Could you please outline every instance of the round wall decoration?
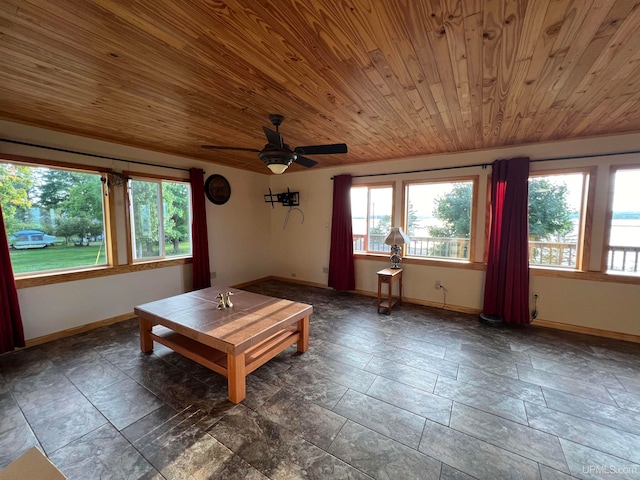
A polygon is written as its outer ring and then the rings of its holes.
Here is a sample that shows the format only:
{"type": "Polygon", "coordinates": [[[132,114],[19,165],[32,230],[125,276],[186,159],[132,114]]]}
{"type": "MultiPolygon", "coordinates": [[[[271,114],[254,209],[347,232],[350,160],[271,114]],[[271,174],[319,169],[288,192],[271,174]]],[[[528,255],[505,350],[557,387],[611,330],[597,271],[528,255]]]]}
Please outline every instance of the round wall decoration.
{"type": "Polygon", "coordinates": [[[219,205],[223,205],[229,200],[231,192],[230,185],[226,178],[218,174],[213,174],[206,179],[205,186],[205,193],[208,199],[214,204],[219,205]]]}

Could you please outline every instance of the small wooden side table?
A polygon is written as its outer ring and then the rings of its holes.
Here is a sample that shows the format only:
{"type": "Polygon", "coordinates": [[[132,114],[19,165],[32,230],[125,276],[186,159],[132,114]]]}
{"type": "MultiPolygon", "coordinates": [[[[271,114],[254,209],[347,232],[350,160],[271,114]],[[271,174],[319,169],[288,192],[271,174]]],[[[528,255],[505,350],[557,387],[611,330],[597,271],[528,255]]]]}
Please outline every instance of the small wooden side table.
{"type": "Polygon", "coordinates": [[[401,302],[402,298],[402,276],[403,268],[396,269],[386,268],[377,272],[378,278],[378,313],[380,313],[381,307],[387,309],[387,314],[390,314],[393,306],[394,305],[401,302]],[[394,282],[398,282],[399,286],[398,297],[393,299],[393,286],[394,282]],[[388,285],[387,299],[382,299],[382,285],[383,283],[388,285]]]}

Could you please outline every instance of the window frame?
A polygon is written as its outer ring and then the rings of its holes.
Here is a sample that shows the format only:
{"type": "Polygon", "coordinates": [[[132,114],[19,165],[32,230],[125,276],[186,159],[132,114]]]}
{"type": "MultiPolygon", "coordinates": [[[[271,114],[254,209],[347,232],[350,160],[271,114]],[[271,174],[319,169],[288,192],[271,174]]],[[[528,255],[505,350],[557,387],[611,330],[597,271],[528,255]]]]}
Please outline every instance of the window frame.
{"type": "MultiPolygon", "coordinates": [[[[532,171],[529,172],[528,180],[537,177],[547,177],[565,175],[582,174],[583,178],[582,182],[581,213],[580,224],[578,227],[578,238],[576,246],[576,263],[575,267],[566,267],[558,265],[552,265],[534,264],[529,262],[529,268],[541,271],[552,271],[583,272],[588,271],[591,254],[591,241],[595,199],[595,194],[597,167],[579,167],[577,168],[572,168],[532,171]]],[[[489,240],[487,235],[487,250],[489,240]]],[[[489,197],[490,191],[491,184],[489,184],[489,197]]]]}
{"type": "MultiPolygon", "coordinates": [[[[126,179],[125,187],[123,190],[125,205],[125,212],[127,248],[127,261],[129,265],[138,265],[143,264],[173,262],[181,260],[185,260],[190,261],[193,256],[193,248],[191,234],[190,232],[191,254],[182,255],[166,256],[166,250],[164,256],[147,257],[138,259],[133,258],[133,246],[132,215],[131,217],[132,208],[129,191],[129,180],[136,180],[156,183],[160,184],[159,205],[159,210],[164,216],[162,196],[162,182],[169,182],[186,184],[189,189],[188,206],[189,204],[189,219],[188,224],[191,229],[193,214],[191,187],[190,181],[184,178],[128,171],[124,171],[123,174],[126,179]]],[[[164,236],[164,219],[159,225],[160,231],[160,239],[164,236]]]]}
{"type": "Polygon", "coordinates": [[[402,227],[406,233],[408,230],[408,186],[418,184],[431,184],[452,183],[471,182],[472,186],[472,195],[471,202],[469,244],[468,249],[468,258],[464,259],[429,256],[414,256],[406,254],[407,250],[405,245],[403,245],[402,254],[403,262],[410,263],[421,263],[453,265],[465,266],[475,264],[476,236],[477,223],[478,217],[479,175],[467,175],[463,176],[405,180],[402,183],[402,227]]]}
{"type": "Polygon", "coordinates": [[[0,153],[0,163],[5,163],[35,168],[44,168],[90,174],[100,175],[102,179],[101,184],[101,189],[103,197],[103,215],[106,263],[98,266],[89,265],[31,272],[19,273],[13,273],[17,288],[21,288],[70,281],[87,276],[93,276],[91,272],[101,272],[113,268],[117,263],[117,246],[115,240],[115,206],[113,186],[106,180],[106,176],[114,171],[112,169],[83,164],[38,158],[26,157],[4,153],[0,153]]]}
{"type": "MultiPolygon", "coordinates": [[[[395,204],[396,186],[396,182],[377,182],[373,183],[366,183],[352,184],[351,189],[356,188],[367,188],[367,201],[366,224],[367,230],[365,234],[364,244],[366,248],[365,250],[358,250],[353,252],[355,256],[387,256],[391,253],[388,251],[377,251],[368,249],[369,216],[370,200],[370,190],[372,189],[391,188],[391,226],[395,226],[396,213],[395,204]]],[[[352,222],[353,220],[353,211],[352,213],[352,222]]]]}
{"type": "Polygon", "coordinates": [[[640,272],[633,274],[608,270],[608,254],[611,247],[610,242],[611,230],[613,218],[613,206],[615,190],[615,177],[616,173],[622,170],[640,170],[640,163],[633,163],[629,164],[611,165],[609,168],[609,174],[608,191],[604,231],[603,237],[601,261],[600,268],[600,272],[610,277],[618,276],[620,278],[635,279],[640,282],[640,272]]]}

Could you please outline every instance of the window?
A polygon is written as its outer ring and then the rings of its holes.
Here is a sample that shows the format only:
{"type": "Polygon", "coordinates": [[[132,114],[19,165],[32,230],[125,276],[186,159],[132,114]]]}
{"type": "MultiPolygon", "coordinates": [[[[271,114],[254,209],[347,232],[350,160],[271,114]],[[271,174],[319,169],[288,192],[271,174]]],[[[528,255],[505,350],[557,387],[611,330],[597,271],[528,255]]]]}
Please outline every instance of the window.
{"type": "Polygon", "coordinates": [[[640,196],[637,189],[640,184],[640,167],[630,168],[614,168],[612,172],[612,184],[611,215],[609,225],[607,260],[606,271],[610,273],[640,275],[640,196]]]}
{"type": "Polygon", "coordinates": [[[531,175],[529,179],[529,264],[536,265],[569,268],[580,268],[581,249],[585,218],[584,210],[589,174],[584,172],[531,175]]]}
{"type": "Polygon", "coordinates": [[[405,214],[404,228],[410,239],[409,244],[405,246],[406,256],[469,260],[472,219],[473,201],[475,193],[475,180],[469,179],[457,179],[453,181],[436,181],[409,183],[405,184],[405,214]]]}
{"type": "Polygon", "coordinates": [[[185,182],[133,178],[128,181],[129,198],[132,258],[139,261],[191,255],[191,218],[190,185],[185,182]]]}
{"type": "Polygon", "coordinates": [[[103,188],[101,174],[53,167],[31,166],[0,162],[0,196],[13,269],[15,275],[82,267],[105,266],[108,262],[108,251],[105,236],[105,212],[103,188]]]}
{"type": "Polygon", "coordinates": [[[392,184],[371,185],[355,186],[351,188],[351,200],[354,252],[375,253],[389,253],[389,246],[385,245],[384,241],[393,223],[393,203],[394,189],[392,184]]]}

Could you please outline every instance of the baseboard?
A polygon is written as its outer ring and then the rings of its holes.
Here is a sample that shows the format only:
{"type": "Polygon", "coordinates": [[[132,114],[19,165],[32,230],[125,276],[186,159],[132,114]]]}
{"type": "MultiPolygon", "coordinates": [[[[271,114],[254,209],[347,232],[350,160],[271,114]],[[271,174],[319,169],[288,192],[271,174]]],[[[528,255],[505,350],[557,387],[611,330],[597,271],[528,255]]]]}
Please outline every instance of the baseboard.
{"type": "Polygon", "coordinates": [[[239,289],[266,281],[276,278],[277,277],[268,276],[264,277],[245,282],[233,285],[229,286],[233,288],[239,289]]]}
{"type": "Polygon", "coordinates": [[[138,317],[132,312],[131,313],[125,314],[76,327],[64,330],[31,339],[26,340],[25,343],[26,348],[42,344],[63,338],[86,332],[91,330],[138,317]]]}
{"type": "Polygon", "coordinates": [[[275,276],[272,276],[268,278],[271,280],[276,280],[284,282],[293,283],[308,286],[327,289],[332,289],[325,284],[300,280],[296,278],[292,278],[275,276]]]}
{"type": "Polygon", "coordinates": [[[479,309],[457,305],[444,304],[441,302],[433,302],[425,300],[405,297],[403,297],[403,301],[410,303],[441,309],[468,314],[473,314],[477,315],[481,313],[481,310],[479,309]]]}
{"type": "MultiPolygon", "coordinates": [[[[455,312],[471,314],[479,314],[480,310],[468,307],[448,304],[445,305],[441,302],[435,302],[403,296],[402,298],[402,302],[419,305],[441,309],[455,312]]],[[[377,292],[373,292],[361,290],[355,290],[351,293],[377,298],[377,292]]]]}
{"type": "Polygon", "coordinates": [[[567,331],[607,338],[632,342],[636,343],[640,343],[640,336],[636,335],[617,332],[593,328],[550,321],[546,320],[537,319],[533,321],[532,325],[541,327],[567,331]]]}

